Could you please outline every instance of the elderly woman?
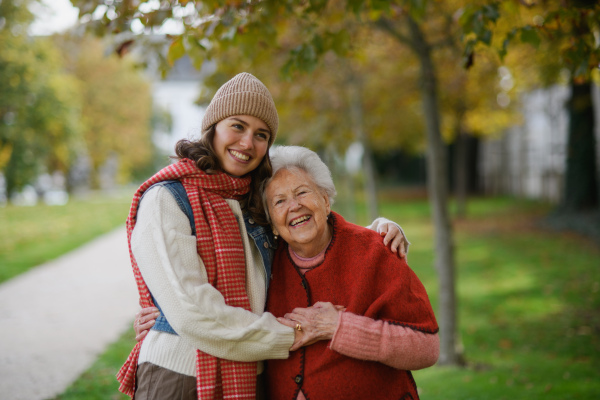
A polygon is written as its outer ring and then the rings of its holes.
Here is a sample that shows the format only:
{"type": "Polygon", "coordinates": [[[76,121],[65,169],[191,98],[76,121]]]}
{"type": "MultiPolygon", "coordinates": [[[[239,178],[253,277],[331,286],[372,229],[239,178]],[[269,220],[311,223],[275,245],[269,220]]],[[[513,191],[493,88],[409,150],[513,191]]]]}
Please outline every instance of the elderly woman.
{"type": "Polygon", "coordinates": [[[274,260],[274,274],[268,293],[267,309],[283,323],[303,333],[306,340],[295,345],[289,359],[269,360],[267,368],[267,388],[271,399],[363,399],[367,398],[396,399],[418,399],[418,393],[410,371],[434,365],[439,355],[438,326],[426,292],[420,281],[404,260],[394,256],[382,243],[377,233],[347,222],[338,214],[331,211],[335,190],[329,170],[314,152],[302,147],[279,147],[270,152],[274,175],[264,182],[263,198],[274,230],[285,242],[280,242],[274,260]]]}

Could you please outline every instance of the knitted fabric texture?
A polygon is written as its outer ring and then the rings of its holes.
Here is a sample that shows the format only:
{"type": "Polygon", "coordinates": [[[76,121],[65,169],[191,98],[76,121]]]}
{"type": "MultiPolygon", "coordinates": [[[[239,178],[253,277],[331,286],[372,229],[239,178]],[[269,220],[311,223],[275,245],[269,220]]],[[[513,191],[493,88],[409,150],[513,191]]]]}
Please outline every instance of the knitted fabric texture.
{"type": "Polygon", "coordinates": [[[239,74],[221,86],[211,101],[205,112],[202,122],[202,131],[204,131],[214,124],[226,118],[236,115],[248,115],[256,117],[265,122],[271,131],[270,142],[271,145],[275,139],[278,128],[278,114],[272,97],[268,89],[262,82],[252,75],[244,72],[239,74]]]}
{"type": "MultiPolygon", "coordinates": [[[[142,194],[155,183],[166,180],[178,179],[183,183],[192,207],[197,233],[197,250],[205,265],[209,281],[223,296],[228,305],[251,310],[245,287],[245,259],[243,245],[237,221],[224,198],[239,199],[249,191],[250,178],[236,178],[223,173],[209,175],[198,169],[192,160],[184,159],[161,170],[140,186],[134,196],[127,221],[127,231],[131,262],[140,297],[140,306],[145,307],[153,306],[149,290],[142,277],[131,249],[131,236],[135,225],[137,211],[142,194]]],[[[237,362],[217,358],[198,350],[196,368],[198,399],[245,398],[255,398],[257,366],[255,362],[237,362]]],[[[135,390],[135,378],[139,354],[142,342],[138,342],[117,376],[120,384],[120,391],[133,397],[135,390]]]]}
{"type": "MultiPolygon", "coordinates": [[[[425,289],[416,275],[403,260],[397,257],[388,250],[377,233],[347,222],[338,214],[332,211],[330,219],[333,225],[333,238],[326,251],[323,263],[302,275],[292,261],[286,243],[277,249],[274,260],[274,274],[268,291],[267,310],[278,318],[297,307],[308,307],[319,301],[344,305],[347,311],[376,320],[384,321],[421,332],[433,334],[438,331],[438,326],[425,289]]],[[[419,398],[411,372],[396,369],[379,362],[369,362],[345,356],[328,348],[329,341],[320,341],[290,354],[290,358],[283,360],[267,360],[267,398],[279,399],[294,398],[300,389],[307,399],[331,398],[348,399],[352,398],[361,399],[373,398],[382,399],[419,398]]]]}

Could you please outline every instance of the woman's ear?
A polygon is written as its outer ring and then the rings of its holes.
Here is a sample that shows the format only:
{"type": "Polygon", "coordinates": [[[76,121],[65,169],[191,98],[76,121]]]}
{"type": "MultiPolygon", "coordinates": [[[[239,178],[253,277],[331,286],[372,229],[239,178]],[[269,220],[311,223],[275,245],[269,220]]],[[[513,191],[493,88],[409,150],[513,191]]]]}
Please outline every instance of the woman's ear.
{"type": "Polygon", "coordinates": [[[329,197],[327,194],[328,193],[323,193],[323,195],[325,203],[326,211],[326,215],[328,215],[329,216],[331,212],[331,207],[329,197]]]}
{"type": "Polygon", "coordinates": [[[272,227],[272,231],[275,238],[276,239],[278,239],[279,233],[275,227],[273,225],[272,227]]]}

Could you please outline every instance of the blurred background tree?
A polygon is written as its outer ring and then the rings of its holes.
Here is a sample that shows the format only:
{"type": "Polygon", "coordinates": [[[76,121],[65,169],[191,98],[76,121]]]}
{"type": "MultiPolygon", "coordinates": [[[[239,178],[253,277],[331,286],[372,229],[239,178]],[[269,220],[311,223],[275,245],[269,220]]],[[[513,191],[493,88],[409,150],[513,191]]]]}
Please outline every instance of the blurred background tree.
{"type": "Polygon", "coordinates": [[[78,116],[80,110],[76,80],[63,71],[60,54],[47,38],[35,39],[27,36],[27,29],[32,17],[23,2],[1,1],[0,6],[1,21],[0,26],[0,110],[0,170],[5,176],[8,197],[32,181],[43,171],[59,171],[66,173],[72,160],[80,131],[78,116]]]}
{"type": "Polygon", "coordinates": [[[106,47],[99,39],[69,35],[55,37],[63,57],[65,69],[78,80],[78,87],[81,94],[81,121],[85,146],[82,156],[87,157],[91,160],[91,183],[93,188],[100,188],[100,170],[111,159],[118,159],[118,182],[123,183],[129,182],[136,168],[141,169],[152,160],[153,148],[150,125],[152,116],[152,101],[149,82],[144,77],[130,58],[120,59],[117,54],[104,52],[106,47]]]}
{"type": "Polygon", "coordinates": [[[600,3],[594,0],[540,1],[520,1],[514,0],[505,2],[489,1],[470,5],[463,16],[463,24],[468,37],[465,57],[470,58],[485,45],[496,48],[502,58],[515,53],[522,54],[522,43],[536,48],[530,59],[511,59],[519,65],[527,64],[530,76],[533,69],[538,77],[527,86],[542,85],[547,86],[566,81],[570,87],[570,98],[567,106],[569,121],[565,181],[559,212],[568,213],[598,209],[600,205],[595,130],[595,116],[592,97],[592,83],[599,80],[600,50],[598,38],[600,34],[600,3]]]}
{"type": "Polygon", "coordinates": [[[33,18],[28,6],[34,1],[3,0],[0,4],[0,106],[0,170],[6,182],[6,194],[9,199],[28,184],[33,184],[40,175],[58,172],[65,176],[68,190],[91,183],[91,188],[100,188],[100,170],[113,168],[114,172],[104,175],[121,183],[129,182],[133,173],[151,163],[155,151],[151,138],[152,101],[148,83],[130,59],[119,60],[117,55],[105,51],[106,46],[100,40],[89,37],[58,36],[52,37],[32,37],[27,30],[33,18]]]}

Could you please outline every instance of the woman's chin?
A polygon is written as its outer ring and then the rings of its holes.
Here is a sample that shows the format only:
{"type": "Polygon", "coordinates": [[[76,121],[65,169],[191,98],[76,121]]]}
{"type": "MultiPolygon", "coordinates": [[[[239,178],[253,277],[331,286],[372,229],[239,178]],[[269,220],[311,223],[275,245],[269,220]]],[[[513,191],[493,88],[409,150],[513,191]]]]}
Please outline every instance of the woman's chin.
{"type": "Polygon", "coordinates": [[[310,252],[314,251],[314,247],[318,247],[319,244],[314,235],[306,237],[300,236],[293,236],[287,240],[282,236],[294,251],[298,254],[310,252]]]}
{"type": "Polygon", "coordinates": [[[225,166],[224,171],[229,175],[237,177],[241,177],[248,174],[252,170],[247,166],[225,166]]]}

